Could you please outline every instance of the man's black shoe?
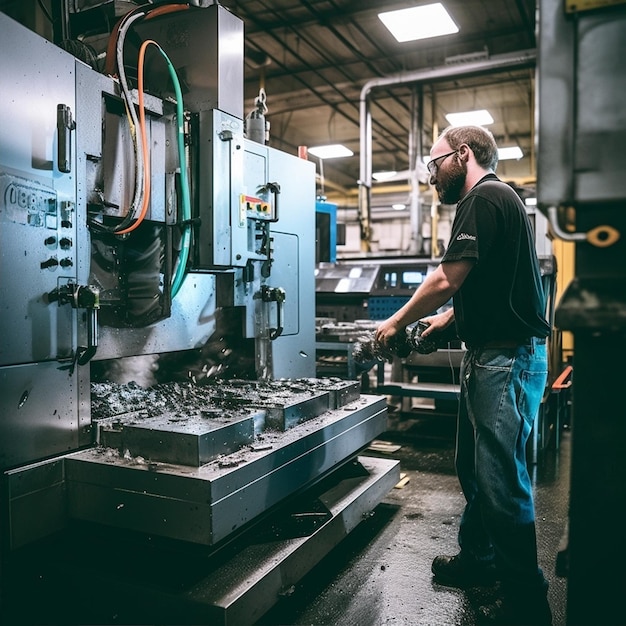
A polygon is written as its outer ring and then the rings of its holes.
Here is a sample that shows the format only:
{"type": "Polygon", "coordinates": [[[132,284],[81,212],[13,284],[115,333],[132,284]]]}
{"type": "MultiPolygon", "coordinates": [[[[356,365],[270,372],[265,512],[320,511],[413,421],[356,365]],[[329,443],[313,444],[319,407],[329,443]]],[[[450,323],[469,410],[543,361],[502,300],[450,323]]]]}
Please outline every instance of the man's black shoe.
{"type": "Polygon", "coordinates": [[[433,561],[431,568],[434,575],[434,581],[442,585],[462,588],[462,589],[481,586],[492,586],[496,583],[497,579],[495,567],[491,564],[483,564],[471,559],[464,558],[460,554],[453,556],[437,556],[433,561]]]}
{"type": "Polygon", "coordinates": [[[481,625],[506,626],[552,626],[552,614],[547,599],[543,597],[535,601],[529,599],[512,602],[504,597],[497,600],[492,604],[479,607],[477,617],[477,623],[481,625]]]}

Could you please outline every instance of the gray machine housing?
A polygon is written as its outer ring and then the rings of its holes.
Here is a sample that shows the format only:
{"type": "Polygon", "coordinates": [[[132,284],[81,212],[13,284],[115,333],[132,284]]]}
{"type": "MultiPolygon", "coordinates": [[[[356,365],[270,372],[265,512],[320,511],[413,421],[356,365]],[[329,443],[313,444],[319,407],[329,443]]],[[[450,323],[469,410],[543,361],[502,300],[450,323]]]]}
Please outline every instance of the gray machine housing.
{"type": "MultiPolygon", "coordinates": [[[[134,183],[131,128],[124,110],[119,80],[99,73],[0,12],[1,48],[0,63],[7,124],[0,126],[0,307],[4,330],[0,337],[0,468],[2,472],[2,582],[10,580],[12,552],[66,528],[70,520],[91,523],[212,547],[351,459],[386,427],[386,406],[382,397],[361,396],[356,382],[331,386],[315,379],[314,279],[315,164],[245,138],[243,118],[243,22],[216,3],[141,23],[138,36],[157,39],[168,50],[167,32],[178,29],[202,54],[171,49],[173,62],[187,82],[184,122],[193,212],[187,225],[179,217],[181,166],[175,148],[178,119],[160,67],[147,64],[148,88],[145,99],[152,193],[145,220],[136,231],[120,238],[109,229],[124,217],[134,183]],[[238,324],[238,344],[226,348],[251,355],[257,387],[267,395],[255,401],[242,384],[227,397],[241,409],[231,420],[225,404],[214,404],[227,383],[216,382],[193,410],[159,411],[144,397],[141,410],[107,418],[93,413],[93,366],[202,350],[209,341],[221,338],[220,318],[238,324]],[[178,231],[192,228],[192,250],[181,287],[175,295],[169,290],[178,251],[178,231]],[[309,381],[310,388],[281,395],[274,386],[284,379],[309,381]],[[205,50],[203,32],[215,43],[205,50]]],[[[356,520],[378,502],[399,477],[398,463],[370,463],[375,494],[362,495],[353,513],[356,520]]],[[[281,589],[263,587],[255,601],[265,609],[281,589]]],[[[199,388],[189,379],[176,393],[193,395],[199,388]]]]}
{"type": "MultiPolygon", "coordinates": [[[[89,442],[89,367],[72,367],[77,352],[88,339],[84,311],[50,301],[48,295],[63,284],[94,284],[91,232],[87,227],[87,206],[102,195],[111,206],[127,203],[130,157],[128,120],[119,114],[119,86],[116,80],[99,74],[65,52],[0,14],[3,37],[2,73],[13,95],[7,103],[6,119],[14,121],[0,128],[0,210],[2,261],[0,268],[0,302],[5,328],[0,341],[0,373],[3,389],[1,466],[9,467],[79,447],[89,442]],[[66,131],[70,157],[65,173],[60,170],[56,105],[65,104],[75,127],[66,131]],[[45,438],[33,436],[35,413],[37,430],[47,423],[45,438]]],[[[202,141],[215,147],[211,154],[200,153],[200,214],[199,253],[171,306],[171,312],[156,323],[142,326],[99,326],[95,360],[201,348],[216,330],[215,309],[219,307],[244,307],[242,336],[261,344],[265,361],[257,365],[267,378],[314,376],[314,310],[309,305],[314,287],[312,268],[314,251],[314,165],[243,138],[243,121],[215,108],[203,113],[210,123],[201,125],[202,141]],[[259,222],[242,211],[240,195],[252,196],[270,180],[280,181],[280,200],[285,209],[271,231],[271,250],[259,255],[254,230],[259,222]],[[282,332],[275,340],[268,340],[268,329],[277,328],[278,304],[260,299],[261,286],[284,289],[285,297],[281,306],[282,332]],[[222,142],[218,136],[226,125],[233,131],[233,138],[222,142]],[[272,268],[268,276],[261,276],[261,265],[270,257],[272,268]],[[246,264],[253,268],[246,283],[241,276],[246,264]],[[225,147],[238,156],[219,154],[225,147]],[[223,181],[230,181],[229,190],[223,192],[223,181]]],[[[147,219],[161,226],[174,222],[176,155],[165,146],[172,143],[175,122],[168,102],[147,96],[152,172],[152,198],[147,219]]],[[[118,280],[111,276],[109,284],[99,283],[101,309],[123,296],[118,280]]],[[[224,16],[221,6],[197,11],[209,25],[224,16]]]]}

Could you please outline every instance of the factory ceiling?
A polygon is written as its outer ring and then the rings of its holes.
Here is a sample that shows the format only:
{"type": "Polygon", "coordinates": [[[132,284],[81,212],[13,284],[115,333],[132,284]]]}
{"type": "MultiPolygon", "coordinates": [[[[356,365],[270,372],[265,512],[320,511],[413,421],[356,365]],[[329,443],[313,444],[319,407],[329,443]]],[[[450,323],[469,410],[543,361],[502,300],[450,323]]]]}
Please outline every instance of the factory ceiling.
{"type": "Polygon", "coordinates": [[[371,171],[391,170],[401,172],[408,170],[411,141],[426,156],[432,144],[433,133],[447,126],[446,113],[486,108],[495,119],[490,128],[501,146],[519,145],[525,157],[518,161],[502,161],[497,173],[518,181],[534,178],[534,108],[535,0],[441,0],[460,30],[455,34],[398,44],[378,17],[378,12],[426,4],[433,0],[386,2],[375,0],[225,0],[221,3],[245,20],[245,80],[246,111],[252,109],[260,88],[266,89],[271,146],[296,154],[298,145],[312,146],[341,142],[355,153],[352,157],[324,161],[321,167],[328,191],[354,190],[360,177],[360,103],[363,87],[378,80],[400,82],[371,89],[368,98],[372,121],[371,171]],[[490,59],[519,53],[533,61],[495,71],[490,66],[490,59]],[[412,119],[422,130],[411,137],[412,119]],[[401,82],[409,76],[418,76],[418,81],[401,82]],[[468,73],[468,67],[478,67],[477,72],[468,73]]]}
{"type": "MultiPolygon", "coordinates": [[[[372,123],[370,158],[371,172],[386,171],[408,172],[412,155],[427,155],[435,134],[449,124],[444,117],[447,113],[487,108],[495,120],[490,128],[501,146],[519,145],[525,155],[520,161],[502,161],[498,171],[503,177],[522,182],[534,178],[534,116],[535,0],[441,0],[459,30],[454,34],[398,44],[378,17],[378,12],[428,4],[433,0],[398,1],[360,0],[224,0],[220,3],[245,21],[245,114],[253,110],[260,88],[265,89],[271,146],[296,155],[299,146],[311,147],[331,143],[342,143],[354,153],[352,157],[320,161],[312,155],[323,181],[322,193],[349,196],[356,192],[363,170],[361,101],[365,96],[372,123]],[[493,61],[504,57],[521,60],[503,67],[493,61]]],[[[8,13],[32,11],[41,12],[46,6],[52,8],[57,0],[0,1],[0,9],[8,13]]],[[[116,16],[143,2],[116,2],[116,16]]],[[[114,3],[89,0],[89,6],[114,3]]]]}

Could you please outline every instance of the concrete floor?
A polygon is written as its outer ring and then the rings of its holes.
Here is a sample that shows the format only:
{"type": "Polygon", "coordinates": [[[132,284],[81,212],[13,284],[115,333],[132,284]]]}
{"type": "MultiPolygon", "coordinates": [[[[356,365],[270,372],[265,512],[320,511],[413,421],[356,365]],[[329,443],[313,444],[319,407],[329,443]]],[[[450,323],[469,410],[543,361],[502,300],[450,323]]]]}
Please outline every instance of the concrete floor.
{"type": "MultiPolygon", "coordinates": [[[[454,417],[448,416],[409,419],[405,416],[391,421],[391,430],[380,439],[401,444],[401,449],[391,454],[369,453],[399,459],[409,481],[403,488],[394,488],[368,519],[355,530],[257,623],[267,626],[291,625],[410,626],[472,626],[475,622],[475,609],[489,599],[489,591],[477,589],[466,592],[441,586],[433,582],[430,567],[435,555],[457,553],[457,530],[464,502],[453,468],[454,417]]],[[[555,574],[555,562],[567,519],[569,484],[569,433],[564,432],[558,451],[548,450],[543,452],[533,470],[536,504],[539,561],[550,584],[549,594],[554,626],[564,626],[567,581],[555,574]]]]}
{"type": "MultiPolygon", "coordinates": [[[[401,446],[391,454],[368,452],[371,456],[397,458],[409,482],[402,488],[393,488],[373,512],[279,600],[257,623],[266,626],[309,625],[342,626],[473,626],[476,607],[489,601],[489,590],[475,589],[467,593],[432,583],[430,567],[435,555],[457,553],[457,528],[464,502],[453,467],[455,419],[452,415],[439,416],[395,413],[390,415],[389,431],[379,438],[401,446]]],[[[27,548],[18,560],[14,578],[16,595],[6,623],[0,610],[0,623],[59,626],[95,624],[162,624],[173,625],[208,623],[204,606],[187,599],[187,589],[203,588],[199,581],[212,580],[212,568],[201,552],[155,550],[151,543],[125,538],[118,542],[116,533],[97,533],[93,527],[78,526],[58,537],[27,548]]],[[[569,485],[569,433],[565,432],[559,451],[547,450],[533,469],[536,497],[539,562],[550,582],[549,596],[554,616],[554,626],[565,625],[566,580],[555,575],[555,563],[567,516],[569,485]]]]}

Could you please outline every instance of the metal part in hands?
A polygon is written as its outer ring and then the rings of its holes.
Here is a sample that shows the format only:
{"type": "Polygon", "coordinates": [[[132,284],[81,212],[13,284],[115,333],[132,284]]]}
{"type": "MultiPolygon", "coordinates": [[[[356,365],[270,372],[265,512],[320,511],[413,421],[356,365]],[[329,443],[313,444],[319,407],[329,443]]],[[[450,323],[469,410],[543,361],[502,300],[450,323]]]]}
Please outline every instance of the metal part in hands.
{"type": "Polygon", "coordinates": [[[399,332],[391,338],[386,345],[376,339],[373,331],[361,337],[355,344],[353,348],[353,358],[358,363],[365,363],[371,361],[385,361],[391,363],[394,357],[399,357],[404,358],[410,353],[411,349],[408,343],[406,329],[399,332]]]}
{"type": "Polygon", "coordinates": [[[410,330],[409,343],[413,350],[421,354],[429,354],[436,351],[439,347],[436,337],[437,333],[433,332],[430,336],[422,337],[422,334],[425,329],[429,327],[428,323],[420,321],[410,330]]]}

